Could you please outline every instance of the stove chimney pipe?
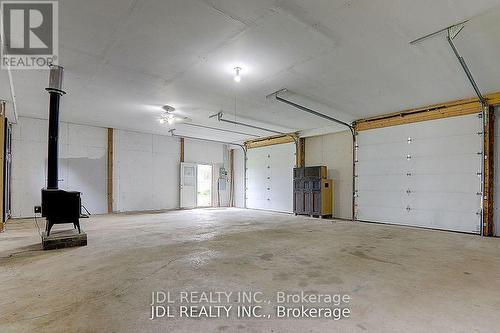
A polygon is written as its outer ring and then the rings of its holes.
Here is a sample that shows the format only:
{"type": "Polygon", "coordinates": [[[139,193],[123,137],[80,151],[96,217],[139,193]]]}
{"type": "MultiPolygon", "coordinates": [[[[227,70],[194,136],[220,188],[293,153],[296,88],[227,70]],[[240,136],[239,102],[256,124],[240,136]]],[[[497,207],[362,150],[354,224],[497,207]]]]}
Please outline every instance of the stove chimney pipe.
{"type": "Polygon", "coordinates": [[[48,144],[47,184],[47,189],[58,189],[58,143],[59,121],[59,113],[60,97],[65,93],[62,89],[63,71],[63,67],[54,65],[50,66],[49,85],[46,89],[49,93],[50,97],[49,108],[49,121],[48,144]]]}

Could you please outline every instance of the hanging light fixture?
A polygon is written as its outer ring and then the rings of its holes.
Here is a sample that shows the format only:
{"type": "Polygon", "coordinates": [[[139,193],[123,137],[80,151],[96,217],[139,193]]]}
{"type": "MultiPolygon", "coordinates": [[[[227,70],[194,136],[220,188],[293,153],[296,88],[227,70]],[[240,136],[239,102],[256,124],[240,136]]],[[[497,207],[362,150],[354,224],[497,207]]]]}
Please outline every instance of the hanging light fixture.
{"type": "Polygon", "coordinates": [[[174,114],[173,113],[175,110],[175,108],[171,106],[167,105],[166,105],[161,108],[165,111],[161,114],[161,115],[159,120],[160,124],[164,124],[166,121],[169,125],[173,124],[176,118],[174,114]]]}
{"type": "Polygon", "coordinates": [[[175,116],[173,114],[169,113],[166,118],[167,118],[167,121],[169,125],[173,124],[173,123],[175,120],[175,116]]]}
{"type": "Polygon", "coordinates": [[[188,121],[191,119],[187,117],[177,116],[174,114],[175,108],[171,106],[167,105],[166,105],[161,108],[165,111],[160,115],[159,121],[161,125],[162,124],[168,123],[170,125],[174,124],[175,122],[179,122],[188,121]]]}
{"type": "Polygon", "coordinates": [[[234,81],[238,83],[241,81],[241,74],[240,76],[241,67],[236,67],[234,68],[235,72],[234,81]]]}

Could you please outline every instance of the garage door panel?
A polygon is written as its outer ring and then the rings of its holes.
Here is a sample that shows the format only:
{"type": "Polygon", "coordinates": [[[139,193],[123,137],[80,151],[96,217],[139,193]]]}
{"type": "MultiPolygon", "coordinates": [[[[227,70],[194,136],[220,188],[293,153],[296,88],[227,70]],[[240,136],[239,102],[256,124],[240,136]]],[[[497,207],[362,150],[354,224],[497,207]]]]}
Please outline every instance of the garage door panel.
{"type": "Polygon", "coordinates": [[[421,140],[416,139],[411,141],[410,147],[405,148],[409,148],[412,153],[417,156],[440,156],[444,153],[447,155],[458,155],[463,154],[464,151],[471,152],[480,152],[482,148],[481,145],[481,136],[476,134],[473,136],[468,135],[466,136],[440,137],[433,139],[432,138],[421,140]]]}
{"type": "Polygon", "coordinates": [[[357,175],[361,177],[361,176],[376,175],[385,175],[406,174],[409,164],[406,159],[402,158],[397,159],[375,160],[360,162],[356,163],[357,171],[357,175]]]}
{"type": "Polygon", "coordinates": [[[295,165],[295,144],[289,144],[287,145],[280,145],[270,146],[271,152],[272,166],[270,170],[270,178],[271,182],[270,191],[270,204],[273,210],[288,212],[293,212],[293,168],[295,165]]]}
{"type": "Polygon", "coordinates": [[[411,124],[409,126],[414,127],[413,136],[418,139],[443,137],[468,134],[472,135],[482,131],[482,123],[478,115],[480,114],[474,114],[465,116],[448,118],[411,124]]]}
{"type": "Polygon", "coordinates": [[[358,219],[387,223],[392,223],[466,232],[477,232],[479,224],[476,213],[480,210],[480,191],[481,147],[481,120],[475,115],[464,116],[404,125],[360,132],[357,137],[358,144],[356,170],[356,215],[358,219]]]}
{"type": "Polygon", "coordinates": [[[404,175],[370,175],[369,177],[365,178],[363,182],[359,183],[357,187],[358,191],[380,191],[384,192],[389,191],[398,191],[405,192],[409,185],[409,179],[404,175]]]}
{"type": "Polygon", "coordinates": [[[453,174],[477,174],[480,170],[481,161],[479,156],[476,152],[472,154],[452,155],[421,157],[412,158],[412,166],[415,173],[424,174],[446,174],[449,172],[453,174]]]}
{"type": "Polygon", "coordinates": [[[357,214],[357,219],[363,221],[370,221],[383,223],[398,224],[408,225],[408,215],[407,211],[403,208],[399,207],[385,207],[364,205],[360,209],[359,207],[357,214]]]}
{"type": "Polygon", "coordinates": [[[410,187],[416,192],[434,192],[438,193],[447,192],[464,192],[474,194],[480,191],[480,183],[478,183],[478,177],[475,173],[474,175],[464,173],[464,174],[455,173],[453,174],[431,174],[417,175],[413,174],[411,178],[410,187]],[[457,178],[459,178],[460,182],[457,182],[457,178]]]}
{"type": "Polygon", "coordinates": [[[293,168],[295,164],[295,143],[248,149],[247,157],[247,207],[250,208],[286,212],[293,212],[293,168]]]}
{"type": "Polygon", "coordinates": [[[370,145],[383,144],[406,143],[408,135],[414,131],[413,128],[408,127],[394,126],[380,129],[376,129],[370,130],[370,135],[362,135],[363,132],[359,133],[357,141],[358,146],[362,147],[370,145]]]}
{"type": "Polygon", "coordinates": [[[438,211],[447,210],[459,212],[477,212],[480,204],[480,198],[477,194],[449,193],[445,196],[441,193],[431,192],[412,192],[408,201],[410,209],[417,209],[434,210],[438,211]]]}
{"type": "Polygon", "coordinates": [[[438,211],[432,210],[413,210],[409,213],[407,225],[412,225],[412,226],[454,231],[473,233],[479,233],[479,222],[480,224],[479,216],[474,212],[458,212],[442,210],[438,211]],[[425,220],[425,224],[421,222],[425,220]],[[476,223],[471,223],[472,220],[476,223]]]}
{"type": "Polygon", "coordinates": [[[363,154],[358,154],[358,161],[360,162],[376,160],[382,160],[397,159],[401,158],[406,150],[408,145],[405,141],[400,143],[391,143],[392,150],[383,149],[386,147],[387,143],[378,144],[362,146],[358,144],[358,151],[362,150],[363,154]]]}
{"type": "Polygon", "coordinates": [[[407,194],[403,191],[395,191],[391,192],[385,191],[366,191],[361,193],[357,199],[357,203],[359,207],[370,206],[386,207],[399,208],[406,208],[407,204],[406,198],[407,194]]]}

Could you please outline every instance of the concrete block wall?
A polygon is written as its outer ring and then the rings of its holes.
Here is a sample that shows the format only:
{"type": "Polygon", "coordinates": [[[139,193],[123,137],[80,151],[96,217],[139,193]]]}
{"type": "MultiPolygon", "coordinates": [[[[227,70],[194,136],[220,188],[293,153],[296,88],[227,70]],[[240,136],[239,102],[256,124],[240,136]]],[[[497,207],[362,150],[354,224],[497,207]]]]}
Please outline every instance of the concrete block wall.
{"type": "MultiPolygon", "coordinates": [[[[179,208],[180,139],[168,136],[156,135],[116,129],[114,135],[113,209],[117,212],[174,209],[179,208]]],[[[107,213],[107,128],[60,122],[59,159],[59,187],[68,190],[77,190],[82,192],[82,204],[93,214],[107,213]]],[[[40,204],[41,195],[40,190],[46,185],[47,143],[48,120],[20,117],[19,122],[13,126],[12,211],[12,218],[34,217],[33,207],[40,204]]],[[[214,165],[214,193],[213,204],[217,204],[216,182],[219,172],[219,167],[224,165],[229,168],[228,162],[224,158],[224,150],[228,149],[225,145],[198,141],[186,140],[185,149],[185,161],[214,165]]],[[[226,191],[221,191],[221,205],[226,206],[229,201],[229,186],[226,191]]]]}
{"type": "Polygon", "coordinates": [[[245,187],[244,179],[245,175],[244,174],[244,153],[242,149],[236,148],[234,152],[234,178],[235,176],[234,183],[235,191],[234,198],[235,198],[234,202],[236,207],[243,208],[245,207],[245,200],[244,185],[245,187]]]}
{"type": "Polygon", "coordinates": [[[174,209],[179,207],[179,176],[180,154],[180,143],[178,138],[121,130],[114,130],[113,193],[113,208],[114,212],[174,209]]]}
{"type": "MultiPolygon", "coordinates": [[[[82,192],[82,204],[93,214],[105,213],[107,196],[106,184],[107,176],[107,144],[106,129],[102,128],[61,122],[59,132],[59,187],[68,190],[78,190],[82,192]]],[[[18,123],[13,125],[12,160],[12,217],[34,217],[33,207],[40,204],[40,190],[46,185],[47,143],[48,120],[20,117],[18,123]]]]}
{"type": "Polygon", "coordinates": [[[326,165],[328,168],[328,177],[334,180],[334,217],[348,219],[352,218],[352,136],[349,130],[330,134],[306,138],[305,155],[305,162],[306,166],[326,165]]]}
{"type": "MultiPolygon", "coordinates": [[[[185,163],[211,164],[213,167],[213,173],[212,178],[213,182],[212,187],[213,188],[212,195],[212,202],[213,206],[217,206],[218,202],[217,189],[217,181],[219,177],[219,168],[224,167],[229,172],[229,168],[228,153],[229,149],[226,145],[195,140],[185,139],[185,163]]],[[[220,201],[220,206],[224,207],[229,205],[229,197],[230,193],[229,188],[229,184],[227,181],[221,180],[220,201]]]]}

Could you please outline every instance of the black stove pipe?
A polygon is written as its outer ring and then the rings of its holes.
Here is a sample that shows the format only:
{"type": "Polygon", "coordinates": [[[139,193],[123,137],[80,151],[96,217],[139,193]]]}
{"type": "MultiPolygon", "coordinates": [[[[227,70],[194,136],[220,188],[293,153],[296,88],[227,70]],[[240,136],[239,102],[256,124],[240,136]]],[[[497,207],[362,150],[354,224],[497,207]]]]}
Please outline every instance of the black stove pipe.
{"type": "Polygon", "coordinates": [[[58,189],[58,144],[59,122],[59,114],[60,98],[65,92],[61,90],[62,86],[63,71],[63,67],[57,66],[50,66],[49,87],[45,89],[49,92],[50,97],[49,108],[49,121],[48,144],[47,182],[47,189],[58,189]]]}
{"type": "Polygon", "coordinates": [[[58,189],[58,143],[59,121],[59,109],[60,95],[55,92],[50,92],[49,124],[48,143],[48,152],[47,175],[47,189],[58,189]]]}

